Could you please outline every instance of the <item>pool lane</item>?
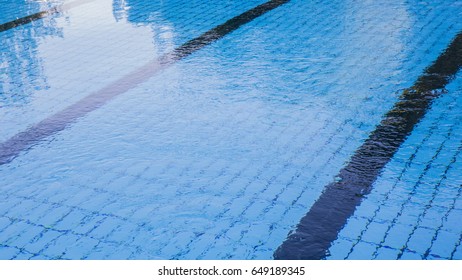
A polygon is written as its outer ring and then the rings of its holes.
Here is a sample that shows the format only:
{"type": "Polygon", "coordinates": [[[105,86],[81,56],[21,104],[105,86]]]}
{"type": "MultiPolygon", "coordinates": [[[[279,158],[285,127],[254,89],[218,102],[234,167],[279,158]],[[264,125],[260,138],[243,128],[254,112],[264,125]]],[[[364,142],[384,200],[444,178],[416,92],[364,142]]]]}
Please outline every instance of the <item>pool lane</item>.
{"type": "Polygon", "coordinates": [[[372,192],[364,197],[362,203],[340,232],[338,237],[329,249],[327,258],[332,259],[461,259],[462,226],[457,221],[462,213],[461,206],[462,183],[460,175],[462,165],[461,120],[461,76],[459,76],[447,86],[447,92],[434,102],[426,117],[419,123],[400,148],[374,184],[372,192]]]}
{"type": "Polygon", "coordinates": [[[4,143],[8,139],[99,90],[141,67],[148,61],[158,59],[179,46],[218,25],[264,2],[259,0],[242,3],[215,1],[189,1],[185,5],[175,1],[162,2],[154,1],[145,2],[133,0],[124,2],[107,0],[98,0],[76,7],[62,14],[57,14],[0,33],[2,41],[0,56],[2,61],[0,87],[0,118],[2,122],[0,129],[0,141],[4,143]]]}
{"type": "MultiPolygon", "coordinates": [[[[126,92],[131,89],[146,81],[151,77],[178,61],[187,57],[193,53],[218,40],[245,24],[266,13],[288,2],[287,0],[273,0],[260,5],[245,12],[217,26],[197,37],[176,48],[171,52],[163,55],[159,58],[150,61],[134,71],[124,76],[96,92],[89,95],[77,102],[22,132],[21,132],[4,142],[0,144],[0,165],[8,163],[25,150],[29,149],[43,139],[63,130],[78,119],[99,108],[115,97],[126,92]]],[[[51,14],[61,10],[66,10],[73,6],[77,6],[86,3],[86,1],[75,2],[73,5],[64,5],[58,9],[54,9],[51,14]]]]}
{"type": "MultiPolygon", "coordinates": [[[[398,99],[400,90],[411,86],[422,72],[447,46],[460,29],[457,18],[460,7],[439,0],[434,3],[376,1],[369,3],[354,1],[292,1],[243,26],[220,40],[196,52],[100,107],[0,167],[1,183],[0,218],[0,257],[8,259],[269,259],[329,183],[398,99]],[[291,18],[293,11],[304,11],[291,18]]],[[[97,34],[99,29],[114,34],[130,16],[115,8],[116,25],[100,26],[90,30],[97,34]]],[[[133,31],[153,26],[162,16],[154,13],[142,20],[133,21],[133,31]]],[[[174,49],[179,36],[160,45],[160,55],[174,49]]],[[[92,54],[74,49],[82,61],[92,54]]],[[[128,44],[134,37],[127,31],[121,43],[128,44]]],[[[145,58],[148,50],[131,53],[145,58]]],[[[172,7],[180,7],[179,1],[171,1],[172,7]]],[[[221,22],[233,17],[217,16],[221,22]]],[[[109,70],[122,76],[128,72],[109,70]]],[[[207,17],[200,12],[193,17],[207,17]]],[[[154,34],[154,41],[163,38],[154,34]]]]}
{"type": "Polygon", "coordinates": [[[444,88],[455,76],[462,66],[462,33],[459,33],[446,49],[430,67],[420,76],[412,87],[404,91],[399,100],[390,111],[386,113],[382,121],[353,155],[350,161],[339,173],[336,177],[336,181],[327,186],[320,197],[301,221],[296,230],[278,249],[275,254],[276,259],[321,259],[325,258],[331,243],[336,239],[339,232],[344,226],[347,220],[361,203],[363,197],[371,192],[373,184],[385,166],[392,158],[414,128],[422,119],[430,108],[434,100],[444,94],[444,88]]]}

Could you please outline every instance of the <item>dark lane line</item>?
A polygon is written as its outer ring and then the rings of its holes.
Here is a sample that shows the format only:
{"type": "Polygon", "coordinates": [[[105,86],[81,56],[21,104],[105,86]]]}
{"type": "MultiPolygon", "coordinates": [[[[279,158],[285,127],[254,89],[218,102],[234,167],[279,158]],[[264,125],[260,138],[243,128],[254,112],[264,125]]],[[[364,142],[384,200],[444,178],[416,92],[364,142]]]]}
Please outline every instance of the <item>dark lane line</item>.
{"type": "Polygon", "coordinates": [[[72,105],[36,124],[26,130],[15,135],[11,138],[0,144],[0,165],[6,164],[10,162],[22,152],[29,149],[44,139],[58,132],[63,130],[78,119],[99,108],[115,97],[133,88],[146,81],[155,74],[208,45],[216,41],[247,23],[268,12],[290,1],[288,0],[272,0],[251,9],[235,17],[176,48],[171,52],[156,59],[151,60],[143,66],[128,74],[96,92],[91,94],[72,105]]]}
{"type": "Polygon", "coordinates": [[[40,19],[56,13],[60,13],[60,9],[57,7],[55,7],[51,9],[46,11],[42,11],[31,15],[8,22],[4,23],[0,25],[0,32],[15,28],[16,27],[27,24],[40,19]]]}
{"type": "Polygon", "coordinates": [[[54,7],[46,11],[42,11],[28,16],[16,19],[12,21],[0,24],[0,32],[1,32],[18,27],[49,16],[59,13],[64,12],[72,8],[88,3],[95,1],[93,0],[78,0],[69,3],[54,7]]]}
{"type": "Polygon", "coordinates": [[[412,87],[404,91],[399,100],[384,117],[381,122],[354,154],[348,164],[338,173],[339,180],[331,183],[325,187],[324,191],[308,212],[301,220],[296,229],[276,251],[274,255],[274,259],[322,259],[326,257],[331,243],[336,240],[340,231],[345,225],[349,217],[353,215],[356,208],[361,202],[363,197],[371,192],[372,186],[384,167],[391,159],[407,137],[429,109],[433,101],[445,92],[444,88],[455,76],[462,66],[462,33],[459,33],[444,52],[440,55],[434,63],[425,70],[412,87]]]}

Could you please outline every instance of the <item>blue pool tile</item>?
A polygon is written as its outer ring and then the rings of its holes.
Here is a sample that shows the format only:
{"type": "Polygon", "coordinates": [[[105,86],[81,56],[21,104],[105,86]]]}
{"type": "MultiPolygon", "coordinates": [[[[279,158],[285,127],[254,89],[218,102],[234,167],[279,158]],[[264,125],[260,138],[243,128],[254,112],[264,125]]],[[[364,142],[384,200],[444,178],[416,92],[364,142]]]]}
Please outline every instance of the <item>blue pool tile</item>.
{"type": "Polygon", "coordinates": [[[344,259],[347,257],[351,250],[353,246],[356,242],[340,238],[338,240],[334,241],[329,249],[329,253],[327,259],[344,259]]]}
{"type": "Polygon", "coordinates": [[[9,226],[12,222],[9,218],[5,217],[0,217],[0,230],[2,231],[9,226]]]}
{"type": "Polygon", "coordinates": [[[90,189],[84,189],[73,186],[69,187],[69,191],[72,191],[74,195],[72,196],[68,196],[65,202],[67,204],[65,205],[74,206],[81,206],[82,203],[85,202],[95,196],[95,194],[94,190],[90,189]]]}
{"type": "MultiPolygon", "coordinates": [[[[265,219],[263,220],[269,221],[273,220],[275,221],[279,221],[284,219],[284,213],[288,210],[290,206],[284,205],[280,203],[268,203],[265,211],[260,217],[260,219],[265,219]]],[[[271,232],[268,233],[271,234],[271,232]]]]}
{"type": "Polygon", "coordinates": [[[16,199],[16,201],[21,202],[8,209],[6,215],[12,217],[16,217],[23,218],[28,215],[26,214],[34,211],[33,210],[38,206],[35,202],[30,200],[26,200],[16,199]]]}
{"type": "Polygon", "coordinates": [[[425,206],[429,206],[434,203],[435,197],[434,199],[435,193],[435,187],[437,184],[437,182],[421,182],[416,190],[415,195],[413,195],[410,199],[410,201],[418,207],[422,208],[425,206]]]}
{"type": "Polygon", "coordinates": [[[372,243],[379,244],[384,241],[383,238],[388,228],[388,227],[387,223],[383,223],[373,222],[369,224],[368,223],[367,228],[361,238],[361,240],[367,241],[372,243]]]}
{"type": "Polygon", "coordinates": [[[462,240],[462,235],[460,239],[459,238],[459,243],[458,245],[455,249],[453,253],[452,258],[456,260],[461,260],[462,258],[462,246],[459,244],[461,244],[460,240],[462,240]]]}
{"type": "MultiPolygon", "coordinates": [[[[111,187],[110,190],[116,192],[122,192],[122,193],[132,185],[135,179],[133,176],[127,176],[123,174],[119,173],[114,173],[118,176],[117,177],[109,182],[108,182],[111,187]]],[[[93,184],[95,185],[102,186],[104,186],[102,187],[109,185],[104,183],[108,179],[102,180],[97,179],[99,180],[93,184]]],[[[108,173],[111,174],[115,174],[112,172],[108,173]]]]}
{"type": "MultiPolygon", "coordinates": [[[[271,246],[262,246],[255,248],[255,252],[251,254],[248,258],[248,259],[255,260],[265,260],[272,259],[272,258],[275,248],[271,246]]],[[[228,259],[230,258],[225,257],[222,259],[228,259]]]]}
{"type": "Polygon", "coordinates": [[[391,221],[395,218],[397,209],[396,210],[396,206],[392,205],[391,203],[387,201],[386,204],[380,206],[380,210],[377,212],[376,219],[378,220],[387,221],[391,221]]]}
{"type": "Polygon", "coordinates": [[[22,228],[21,232],[20,232],[15,235],[11,235],[11,239],[7,242],[10,243],[15,244],[15,246],[19,246],[19,248],[23,248],[25,246],[30,242],[39,236],[44,229],[43,227],[29,224],[24,222],[20,222],[16,224],[22,227],[22,228]]]}
{"type": "Polygon", "coordinates": [[[10,225],[0,232],[0,243],[5,244],[11,245],[12,244],[8,244],[10,240],[14,240],[18,236],[24,231],[28,228],[28,224],[22,221],[16,221],[10,225]]]}
{"type": "Polygon", "coordinates": [[[78,234],[82,234],[85,235],[87,234],[94,229],[105,220],[105,216],[100,216],[94,213],[91,213],[93,214],[85,217],[84,217],[76,227],[72,228],[72,231],[78,234]]]}
{"type": "Polygon", "coordinates": [[[373,199],[367,199],[356,209],[355,214],[356,216],[361,217],[368,218],[372,218],[372,217],[379,208],[380,204],[380,202],[376,201],[372,198],[373,199]]]}
{"type": "Polygon", "coordinates": [[[445,218],[442,225],[443,230],[451,232],[455,234],[460,234],[461,230],[460,218],[462,214],[462,209],[455,209],[451,211],[450,211],[446,217],[445,218]]]}
{"type": "MultiPolygon", "coordinates": [[[[412,163],[407,168],[405,173],[401,176],[399,184],[400,182],[401,184],[403,193],[410,193],[414,187],[419,178],[423,173],[425,169],[426,165],[419,162],[415,159],[414,159],[412,163]]],[[[400,188],[397,190],[401,192],[400,188]]],[[[422,153],[417,153],[420,154],[422,153]]]]}
{"type": "Polygon", "coordinates": [[[127,241],[131,241],[139,230],[139,226],[136,225],[132,223],[122,223],[116,227],[111,231],[110,232],[106,239],[110,241],[119,242],[127,241]]]}
{"type": "Polygon", "coordinates": [[[50,257],[45,255],[39,254],[35,254],[37,255],[33,255],[29,260],[50,260],[50,257]]]}
{"type": "Polygon", "coordinates": [[[454,204],[454,208],[458,210],[462,210],[462,199],[457,199],[454,204]]]}
{"type": "MultiPolygon", "coordinates": [[[[397,204],[398,205],[403,202],[403,198],[408,198],[411,191],[412,185],[401,180],[399,180],[401,173],[398,177],[399,178],[394,178],[390,180],[393,181],[393,185],[392,189],[385,194],[385,199],[379,203],[381,204],[379,205],[383,205],[394,208],[391,210],[386,211],[386,215],[387,214],[391,211],[395,212],[398,209],[395,209],[397,204]]],[[[393,215],[390,219],[394,219],[393,215]]]]}
{"type": "MultiPolygon", "coordinates": [[[[130,236],[134,239],[131,243],[129,239],[122,241],[117,242],[120,243],[124,243],[124,241],[131,244],[136,247],[140,247],[154,254],[156,254],[171,240],[166,238],[162,234],[162,229],[142,230],[140,229],[130,236]],[[151,248],[152,244],[158,242],[162,244],[158,246],[160,247],[155,247],[151,248]]],[[[192,240],[186,240],[188,243],[192,240]]]]}
{"type": "Polygon", "coordinates": [[[110,259],[121,260],[132,259],[132,255],[136,252],[136,249],[125,245],[120,245],[116,247],[115,247],[114,251],[106,256],[105,259],[110,259]]]}
{"type": "Polygon", "coordinates": [[[250,223],[248,222],[241,221],[234,223],[232,227],[225,233],[226,237],[230,240],[238,241],[239,240],[247,233],[250,227],[250,223]]]}
{"type": "Polygon", "coordinates": [[[11,259],[20,254],[20,250],[16,248],[12,247],[8,247],[1,245],[0,246],[0,259],[11,259]]]}
{"type": "Polygon", "coordinates": [[[147,205],[137,209],[133,209],[135,210],[134,212],[130,214],[130,218],[134,221],[147,219],[145,218],[148,217],[153,213],[158,212],[155,210],[158,210],[156,206],[157,205],[147,205]]]}
{"type": "Polygon", "coordinates": [[[111,202],[115,199],[111,194],[103,193],[96,196],[93,196],[79,204],[79,207],[86,209],[91,211],[99,209],[102,206],[111,202]]]}
{"type": "Polygon", "coordinates": [[[69,259],[85,259],[92,251],[99,242],[98,240],[89,237],[83,236],[79,236],[78,238],[77,236],[75,242],[71,243],[62,244],[63,248],[63,253],[62,257],[69,259]]]}
{"type": "Polygon", "coordinates": [[[63,233],[51,230],[44,229],[38,237],[36,237],[29,243],[25,246],[24,247],[27,251],[32,253],[34,254],[39,253],[43,250],[47,248],[51,242],[52,242],[56,239],[63,234],[63,233]]]}
{"type": "Polygon", "coordinates": [[[430,260],[446,260],[440,256],[436,255],[432,255],[432,254],[430,255],[425,259],[430,260]]]}
{"type": "Polygon", "coordinates": [[[193,240],[195,242],[189,245],[188,246],[187,250],[181,250],[180,253],[175,255],[174,258],[177,259],[195,259],[201,255],[204,251],[205,248],[209,246],[212,241],[213,243],[217,235],[206,233],[193,240]]]}
{"type": "Polygon", "coordinates": [[[418,253],[406,250],[401,256],[400,260],[422,260],[422,255],[418,254],[418,253]]]}
{"type": "Polygon", "coordinates": [[[411,198],[411,202],[407,203],[405,203],[403,209],[399,213],[399,217],[397,217],[396,222],[405,225],[414,225],[417,223],[419,216],[422,212],[424,208],[420,205],[416,203],[413,203],[411,198]]]}
{"type": "Polygon", "coordinates": [[[72,209],[70,212],[55,224],[53,226],[54,229],[60,230],[64,230],[73,229],[78,226],[89,213],[85,213],[76,209],[72,209]]]}
{"type": "Polygon", "coordinates": [[[420,225],[423,227],[432,228],[432,229],[436,229],[441,225],[444,215],[447,210],[443,208],[437,207],[432,207],[427,210],[427,211],[420,225]]]}
{"type": "Polygon", "coordinates": [[[246,206],[245,212],[243,216],[243,218],[250,221],[255,220],[260,216],[264,214],[265,209],[270,203],[270,202],[264,199],[257,199],[251,202],[253,203],[247,207],[246,206]]]}
{"type": "Polygon", "coordinates": [[[111,217],[107,217],[93,229],[88,233],[86,234],[96,239],[105,239],[121,225],[124,224],[122,220],[111,217]]]}
{"type": "Polygon", "coordinates": [[[239,244],[238,242],[231,252],[227,252],[227,254],[225,254],[223,258],[227,260],[236,260],[249,259],[254,249],[243,246],[239,246],[239,244]]]}
{"type": "Polygon", "coordinates": [[[0,207],[1,211],[0,213],[2,216],[6,214],[8,211],[8,210],[12,208],[20,203],[20,201],[11,199],[9,200],[0,201],[0,207]]]}
{"type": "Polygon", "coordinates": [[[357,260],[367,260],[372,259],[374,252],[376,251],[377,245],[360,241],[353,249],[351,253],[348,255],[348,259],[357,260]]]}
{"type": "Polygon", "coordinates": [[[240,216],[245,211],[249,204],[250,203],[254,202],[252,201],[249,202],[249,198],[247,197],[236,197],[238,198],[233,199],[229,205],[227,205],[229,211],[226,212],[226,215],[231,216],[240,216]]]}
{"type": "Polygon", "coordinates": [[[352,240],[358,239],[360,235],[362,230],[368,221],[367,219],[361,218],[351,217],[353,218],[350,218],[345,226],[342,230],[339,235],[352,240]]]}
{"type": "Polygon", "coordinates": [[[53,183],[48,183],[39,191],[34,195],[34,199],[38,200],[47,201],[58,203],[61,202],[62,197],[60,197],[60,193],[62,195],[64,189],[66,189],[66,185],[65,187],[61,182],[51,182],[53,183]]]}
{"type": "Polygon", "coordinates": [[[459,191],[459,187],[455,185],[451,185],[446,182],[445,182],[443,186],[438,192],[433,201],[433,205],[448,209],[452,208],[455,203],[454,198],[458,196],[459,191]]]}
{"type": "Polygon", "coordinates": [[[430,251],[430,254],[437,255],[445,259],[450,259],[451,255],[459,241],[460,235],[442,230],[437,233],[436,239],[432,244],[430,251]]]}
{"type": "MultiPolygon", "coordinates": [[[[225,236],[221,236],[220,238],[214,240],[213,246],[201,254],[199,258],[205,260],[222,259],[226,258],[227,251],[228,251],[227,247],[228,247],[230,242],[229,241],[225,236]]],[[[244,245],[245,244],[241,244],[241,246],[244,245]]]]}
{"type": "Polygon", "coordinates": [[[100,212],[103,213],[111,213],[116,216],[121,217],[129,217],[133,215],[136,211],[139,211],[139,207],[132,203],[124,203],[120,201],[114,201],[114,202],[107,204],[102,207],[100,212]]]}
{"type": "Polygon", "coordinates": [[[67,247],[71,244],[75,244],[79,238],[76,236],[72,234],[66,233],[68,234],[63,234],[46,245],[46,247],[40,253],[44,254],[51,257],[51,258],[58,259],[65,258],[65,252],[67,247]]]}
{"type": "Polygon", "coordinates": [[[389,247],[398,249],[402,247],[405,243],[411,231],[410,227],[406,225],[398,224],[394,224],[389,230],[387,235],[383,244],[383,246],[387,246],[389,247]]]}
{"type": "Polygon", "coordinates": [[[53,211],[54,206],[53,204],[45,203],[38,203],[38,201],[33,199],[34,198],[26,197],[18,197],[17,200],[29,200],[33,201],[36,205],[37,207],[32,210],[34,211],[29,211],[22,214],[23,215],[18,215],[18,219],[19,218],[36,223],[40,219],[45,216],[50,212],[53,211]]]}
{"type": "Polygon", "coordinates": [[[374,256],[374,259],[381,260],[395,260],[397,259],[399,254],[399,250],[387,247],[382,247],[378,248],[374,256]]]}
{"type": "Polygon", "coordinates": [[[35,222],[46,227],[52,227],[66,217],[71,211],[71,209],[67,207],[58,205],[53,205],[53,207],[51,208],[40,217],[35,222]]]}
{"type": "Polygon", "coordinates": [[[120,247],[119,245],[112,243],[99,242],[92,250],[89,254],[85,256],[85,259],[93,260],[104,259],[128,259],[128,257],[134,252],[124,247],[120,247]]]}
{"type": "Polygon", "coordinates": [[[409,241],[407,244],[407,248],[421,254],[424,254],[431,245],[432,244],[432,240],[435,235],[435,230],[430,229],[426,228],[418,227],[413,233],[410,237],[409,241]]]}
{"type": "Polygon", "coordinates": [[[270,230],[270,225],[264,222],[253,222],[249,227],[245,235],[244,235],[240,238],[239,242],[245,246],[258,246],[263,244],[266,243],[266,236],[267,234],[270,230]]]}
{"type": "Polygon", "coordinates": [[[171,256],[175,255],[178,251],[180,251],[187,247],[190,242],[190,240],[192,240],[197,237],[197,235],[193,233],[186,232],[182,232],[177,234],[171,239],[169,240],[165,247],[164,246],[161,250],[161,255],[167,256],[171,256]]]}
{"type": "Polygon", "coordinates": [[[13,258],[15,259],[13,260],[27,260],[31,259],[34,255],[26,252],[21,252],[13,258]]]}

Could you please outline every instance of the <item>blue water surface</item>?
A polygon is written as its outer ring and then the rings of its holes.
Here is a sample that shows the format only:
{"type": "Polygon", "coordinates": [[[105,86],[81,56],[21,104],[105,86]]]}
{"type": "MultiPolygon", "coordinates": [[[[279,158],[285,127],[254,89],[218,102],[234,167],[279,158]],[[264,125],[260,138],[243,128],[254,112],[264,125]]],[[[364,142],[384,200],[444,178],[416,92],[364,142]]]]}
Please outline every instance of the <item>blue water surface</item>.
{"type": "MultiPolygon", "coordinates": [[[[59,131],[20,153],[13,161],[0,166],[0,259],[271,259],[274,252],[341,169],[397,100],[402,91],[411,86],[462,29],[460,1],[351,1],[347,0],[319,1],[294,0],[271,11],[140,83],[59,131]]],[[[95,92],[212,28],[260,4],[265,1],[94,0],[32,23],[1,32],[0,105],[0,141],[5,141],[95,92]]],[[[461,226],[455,221],[461,217],[460,126],[460,80],[458,76],[385,169],[372,190],[328,250],[332,259],[461,258],[461,226]]],[[[0,19],[5,22],[46,9],[37,1],[14,1],[5,5],[7,11],[0,19]]]]}

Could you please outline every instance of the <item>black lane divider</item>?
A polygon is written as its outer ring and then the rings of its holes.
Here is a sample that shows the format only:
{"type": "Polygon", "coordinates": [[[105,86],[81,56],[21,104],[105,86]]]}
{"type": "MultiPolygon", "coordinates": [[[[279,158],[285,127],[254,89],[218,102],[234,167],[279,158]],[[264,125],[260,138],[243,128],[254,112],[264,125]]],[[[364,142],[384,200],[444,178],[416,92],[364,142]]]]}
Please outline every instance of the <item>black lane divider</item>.
{"type": "Polygon", "coordinates": [[[46,11],[42,11],[25,17],[19,18],[15,20],[1,24],[0,25],[0,32],[2,32],[20,26],[24,25],[51,15],[63,12],[75,7],[94,1],[95,0],[79,0],[72,2],[55,7],[54,7],[46,11]]]}
{"type": "Polygon", "coordinates": [[[60,8],[56,7],[46,11],[42,11],[31,15],[8,22],[0,25],[0,32],[15,28],[16,27],[27,24],[40,19],[56,13],[60,13],[60,8]]]}
{"type": "Polygon", "coordinates": [[[459,33],[446,49],[431,66],[426,69],[411,88],[405,90],[398,101],[390,111],[386,114],[381,122],[354,154],[348,164],[337,175],[338,180],[327,185],[319,198],[313,205],[307,214],[301,220],[295,230],[274,253],[274,259],[324,259],[328,253],[328,249],[333,241],[337,239],[339,233],[362,200],[364,196],[370,193],[372,186],[384,167],[391,159],[418,122],[422,119],[434,100],[445,92],[444,88],[454,77],[462,66],[462,33],[459,33]]]}
{"type": "Polygon", "coordinates": [[[44,139],[58,132],[63,130],[78,119],[99,108],[115,97],[135,87],[151,78],[153,75],[206,46],[216,41],[235,30],[241,26],[274,9],[290,1],[288,0],[273,0],[255,7],[237,16],[193,39],[157,59],[151,60],[143,66],[130,73],[98,91],[91,94],[74,104],[51,116],[0,144],[0,165],[6,164],[10,162],[22,152],[29,149],[44,139]]]}

